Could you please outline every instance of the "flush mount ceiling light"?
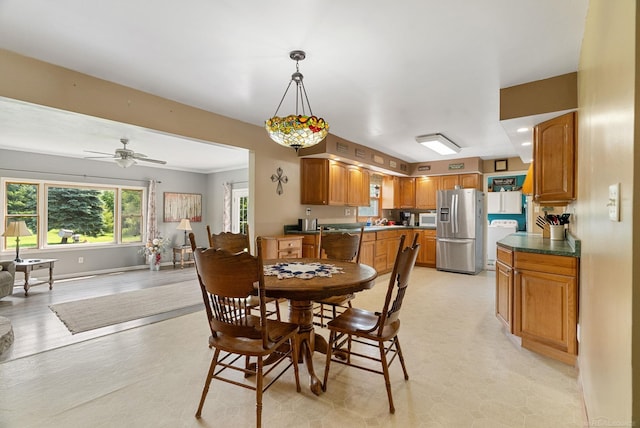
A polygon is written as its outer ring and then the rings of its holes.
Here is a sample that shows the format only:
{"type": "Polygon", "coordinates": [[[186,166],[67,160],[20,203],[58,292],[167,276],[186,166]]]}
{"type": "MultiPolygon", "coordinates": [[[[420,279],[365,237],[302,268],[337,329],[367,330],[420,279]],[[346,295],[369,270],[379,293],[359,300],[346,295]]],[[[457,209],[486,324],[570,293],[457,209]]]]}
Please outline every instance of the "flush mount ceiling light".
{"type": "Polygon", "coordinates": [[[297,151],[301,148],[309,147],[320,143],[326,136],[329,129],[329,125],[323,118],[319,118],[313,115],[303,81],[303,76],[299,71],[299,61],[304,60],[306,56],[305,52],[300,50],[296,50],[289,53],[290,58],[296,62],[296,71],[292,74],[291,79],[277,108],[274,116],[265,122],[265,127],[271,139],[284,146],[293,148],[297,151]],[[283,102],[292,83],[295,83],[296,88],[295,113],[284,117],[279,117],[278,112],[283,102]],[[299,112],[299,107],[301,110],[301,115],[299,112]]]}
{"type": "Polygon", "coordinates": [[[415,137],[417,142],[434,151],[441,155],[448,155],[458,153],[461,151],[461,148],[442,134],[438,133],[415,137]]]}

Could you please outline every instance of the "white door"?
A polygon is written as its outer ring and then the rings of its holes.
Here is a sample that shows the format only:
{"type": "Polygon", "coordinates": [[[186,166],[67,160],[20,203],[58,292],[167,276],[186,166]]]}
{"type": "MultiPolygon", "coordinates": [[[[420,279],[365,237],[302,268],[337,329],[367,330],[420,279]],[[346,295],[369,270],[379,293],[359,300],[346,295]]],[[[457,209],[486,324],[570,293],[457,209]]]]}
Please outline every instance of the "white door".
{"type": "Polygon", "coordinates": [[[234,189],[232,192],[232,233],[246,233],[246,229],[248,209],[248,189],[234,189]]]}

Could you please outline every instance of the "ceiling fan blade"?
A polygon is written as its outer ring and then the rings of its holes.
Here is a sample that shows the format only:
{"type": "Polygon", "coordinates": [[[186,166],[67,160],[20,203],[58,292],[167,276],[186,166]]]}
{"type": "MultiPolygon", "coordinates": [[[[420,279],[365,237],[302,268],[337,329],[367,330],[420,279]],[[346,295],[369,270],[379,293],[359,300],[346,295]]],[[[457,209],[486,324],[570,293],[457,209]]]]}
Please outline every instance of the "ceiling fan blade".
{"type": "Polygon", "coordinates": [[[167,163],[166,161],[153,159],[149,158],[143,158],[133,157],[137,160],[141,161],[154,163],[163,165],[167,163]]]}
{"type": "Polygon", "coordinates": [[[115,157],[114,156],[112,153],[108,153],[96,151],[88,150],[84,150],[85,152],[90,153],[94,153],[98,154],[107,155],[111,157],[115,157]]]}

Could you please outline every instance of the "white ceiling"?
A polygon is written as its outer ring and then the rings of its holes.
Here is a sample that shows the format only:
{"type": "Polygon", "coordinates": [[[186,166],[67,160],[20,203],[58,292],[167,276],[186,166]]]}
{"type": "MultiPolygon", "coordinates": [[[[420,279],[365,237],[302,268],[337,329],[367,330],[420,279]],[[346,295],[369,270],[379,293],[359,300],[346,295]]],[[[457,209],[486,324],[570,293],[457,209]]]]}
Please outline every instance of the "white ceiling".
{"type": "MultiPolygon", "coordinates": [[[[540,116],[499,123],[499,89],[576,71],[589,0],[398,0],[391,2],[324,0],[292,1],[274,0],[183,0],[179,2],[144,0],[114,0],[101,2],[81,0],[0,0],[0,47],[28,56],[260,126],[273,114],[296,65],[287,55],[294,48],[307,51],[307,59],[299,63],[313,112],[329,121],[332,134],[411,162],[479,156],[485,159],[519,156],[529,162],[531,149],[520,145],[530,134],[515,135],[515,127],[540,122],[540,116]],[[458,155],[441,158],[414,141],[417,135],[441,132],[463,148],[458,155]]],[[[186,170],[192,166],[204,172],[230,168],[214,163],[231,156],[195,156],[175,147],[177,137],[68,113],[50,113],[4,99],[0,104],[0,147],[84,157],[84,150],[114,152],[123,136],[132,140],[129,148],[169,162],[167,167],[186,170]],[[212,164],[192,164],[199,159],[212,164]]],[[[279,110],[281,115],[295,111],[292,102],[279,110]]],[[[201,143],[180,140],[180,144],[198,144],[198,150],[208,148],[201,143]]]]}

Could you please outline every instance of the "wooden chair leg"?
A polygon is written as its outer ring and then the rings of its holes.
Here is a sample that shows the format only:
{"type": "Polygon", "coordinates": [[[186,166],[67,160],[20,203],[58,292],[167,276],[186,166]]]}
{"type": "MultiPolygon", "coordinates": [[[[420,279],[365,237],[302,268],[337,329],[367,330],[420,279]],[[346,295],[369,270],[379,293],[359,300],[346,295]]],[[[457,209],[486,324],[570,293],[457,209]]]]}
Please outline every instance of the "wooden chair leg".
{"type": "Polygon", "coordinates": [[[405,380],[409,380],[409,376],[406,368],[404,358],[401,349],[399,339],[396,335],[394,342],[398,353],[398,355],[404,374],[404,376],[405,380]]]}
{"type": "Polygon", "coordinates": [[[387,393],[388,397],[389,405],[389,409],[390,413],[394,414],[395,410],[393,402],[388,365],[385,353],[385,349],[384,342],[380,341],[379,344],[380,356],[387,393]]]}
{"type": "Polygon", "coordinates": [[[263,388],[263,358],[258,356],[257,367],[257,373],[256,396],[256,424],[257,428],[261,427],[262,402],[263,388]]]}
{"type": "Polygon", "coordinates": [[[281,321],[281,315],[280,311],[279,300],[275,298],[274,303],[276,307],[276,317],[278,321],[281,321]]]}
{"type": "Polygon", "coordinates": [[[326,354],[326,358],[324,378],[323,380],[322,389],[326,392],[331,359],[333,353],[333,349],[336,338],[336,332],[332,331],[330,333],[328,346],[326,354]]]}
{"type": "Polygon", "coordinates": [[[294,368],[294,372],[296,383],[296,388],[297,392],[301,392],[301,389],[299,377],[299,373],[298,360],[300,352],[299,349],[299,344],[297,339],[295,336],[290,339],[290,345],[292,349],[292,353],[291,357],[294,368]]]}
{"type": "Polygon", "coordinates": [[[219,349],[216,349],[213,356],[209,371],[208,372],[201,398],[195,417],[200,419],[202,410],[206,397],[208,393],[209,387],[213,377],[214,371],[216,366],[220,351],[219,349]]]}

